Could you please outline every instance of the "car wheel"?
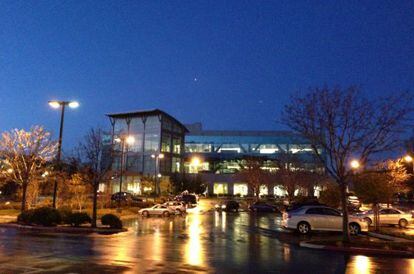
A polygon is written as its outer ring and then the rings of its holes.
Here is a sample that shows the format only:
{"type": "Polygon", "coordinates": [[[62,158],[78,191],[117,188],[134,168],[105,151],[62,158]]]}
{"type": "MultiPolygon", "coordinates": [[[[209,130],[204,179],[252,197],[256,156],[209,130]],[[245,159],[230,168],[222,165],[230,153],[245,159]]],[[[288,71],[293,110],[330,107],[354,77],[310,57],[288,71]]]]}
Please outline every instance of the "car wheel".
{"type": "Polygon", "coordinates": [[[363,219],[367,222],[368,226],[371,226],[372,224],[372,220],[368,217],[367,217],[363,219]]]}
{"type": "Polygon", "coordinates": [[[149,212],[147,211],[143,211],[142,214],[142,216],[147,217],[149,216],[149,212]]]}
{"type": "Polygon", "coordinates": [[[360,224],[355,223],[351,223],[350,225],[349,223],[349,231],[351,235],[358,235],[360,233],[361,229],[359,225],[360,224]]]}
{"type": "Polygon", "coordinates": [[[170,215],[170,213],[166,211],[166,212],[163,213],[164,218],[165,217],[169,217],[170,215]]]}
{"type": "Polygon", "coordinates": [[[297,227],[298,232],[301,234],[305,235],[309,233],[310,233],[311,229],[310,225],[308,224],[310,223],[304,222],[300,222],[297,227]]]}
{"type": "Polygon", "coordinates": [[[400,226],[398,227],[405,228],[406,228],[408,224],[408,221],[405,219],[400,219],[398,225],[400,226]]]}

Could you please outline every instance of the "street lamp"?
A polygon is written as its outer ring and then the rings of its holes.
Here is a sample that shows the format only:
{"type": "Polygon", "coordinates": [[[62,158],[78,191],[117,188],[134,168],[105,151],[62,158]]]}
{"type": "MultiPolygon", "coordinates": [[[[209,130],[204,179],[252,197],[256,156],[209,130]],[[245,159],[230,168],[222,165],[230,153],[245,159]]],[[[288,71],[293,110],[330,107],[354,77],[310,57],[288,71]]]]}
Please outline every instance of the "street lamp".
{"type": "MultiPolygon", "coordinates": [[[[194,173],[198,173],[198,168],[201,162],[199,158],[198,157],[194,157],[191,159],[190,166],[192,166],[194,170],[194,173]]],[[[191,174],[191,170],[190,168],[190,172],[191,174]]]]}
{"type": "Polygon", "coordinates": [[[407,156],[406,154],[403,158],[406,163],[411,164],[412,164],[412,171],[414,175],[414,161],[412,156],[407,154],[407,156]]]}
{"type": "MultiPolygon", "coordinates": [[[[125,142],[127,145],[131,145],[135,142],[135,138],[133,136],[129,135],[122,135],[119,137],[114,139],[114,141],[121,144],[121,157],[120,176],[119,191],[121,194],[122,190],[123,174],[125,158],[125,142]]],[[[119,206],[121,200],[119,196],[119,206]]]]}
{"type": "Polygon", "coordinates": [[[359,161],[354,159],[354,161],[353,159],[350,163],[350,167],[355,170],[359,168],[360,166],[360,165],[359,161]]]}
{"type": "Polygon", "coordinates": [[[160,191],[159,186],[159,180],[162,176],[159,171],[159,165],[160,159],[162,159],[164,158],[164,154],[160,153],[158,154],[152,154],[151,156],[154,160],[155,158],[155,171],[154,175],[155,179],[155,191],[156,195],[158,195],[160,191]]]}
{"type": "MultiPolygon", "coordinates": [[[[60,169],[61,153],[62,144],[63,130],[64,119],[65,107],[68,106],[71,108],[75,108],[79,107],[79,103],[76,101],[63,101],[53,100],[48,102],[48,103],[52,108],[56,109],[60,108],[61,110],[60,126],[58,144],[58,149],[56,161],[57,165],[57,168],[60,169]]],[[[55,179],[53,195],[53,208],[56,208],[56,202],[57,190],[58,184],[57,179],[55,179]]]]}

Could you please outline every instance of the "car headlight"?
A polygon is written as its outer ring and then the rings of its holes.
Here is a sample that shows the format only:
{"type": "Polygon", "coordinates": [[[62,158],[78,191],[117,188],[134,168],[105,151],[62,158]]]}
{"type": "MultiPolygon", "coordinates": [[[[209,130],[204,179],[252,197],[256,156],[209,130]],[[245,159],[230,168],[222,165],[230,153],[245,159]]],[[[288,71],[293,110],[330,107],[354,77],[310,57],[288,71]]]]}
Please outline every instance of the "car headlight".
{"type": "Polygon", "coordinates": [[[221,208],[224,209],[226,208],[226,205],[222,205],[221,208]]]}
{"type": "Polygon", "coordinates": [[[216,203],[215,208],[219,208],[221,206],[217,204],[216,203]]]}

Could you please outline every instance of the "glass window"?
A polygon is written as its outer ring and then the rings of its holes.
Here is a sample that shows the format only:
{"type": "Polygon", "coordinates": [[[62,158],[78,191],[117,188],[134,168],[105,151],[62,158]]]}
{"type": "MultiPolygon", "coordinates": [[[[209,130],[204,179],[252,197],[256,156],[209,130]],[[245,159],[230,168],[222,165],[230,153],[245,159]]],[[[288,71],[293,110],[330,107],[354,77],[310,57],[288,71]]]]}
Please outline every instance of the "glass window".
{"type": "Polygon", "coordinates": [[[233,189],[233,194],[236,195],[246,196],[248,193],[248,187],[246,183],[235,183],[233,189]]]}
{"type": "Polygon", "coordinates": [[[279,151],[279,148],[274,144],[263,144],[259,146],[259,150],[258,148],[260,154],[272,154],[279,151]]]}
{"type": "Polygon", "coordinates": [[[186,152],[199,152],[199,153],[203,152],[207,153],[212,151],[212,145],[210,144],[197,144],[187,143],[186,145],[185,143],[185,148],[186,152]]]}
{"type": "Polygon", "coordinates": [[[226,183],[214,183],[213,189],[213,193],[216,194],[228,194],[228,184],[226,183]]]}
{"type": "Polygon", "coordinates": [[[327,208],[323,208],[323,211],[325,215],[337,216],[341,216],[341,214],[337,211],[333,209],[327,208]]]}
{"type": "Polygon", "coordinates": [[[279,186],[275,186],[274,189],[274,195],[277,196],[282,196],[282,197],[287,195],[287,191],[282,187],[284,186],[277,185],[279,186]]]}
{"type": "Polygon", "coordinates": [[[324,212],[323,208],[311,208],[307,210],[306,213],[307,214],[325,215],[324,212]]]}
{"type": "Polygon", "coordinates": [[[145,151],[148,152],[155,152],[159,150],[160,136],[160,124],[161,124],[158,118],[158,116],[149,116],[151,117],[147,117],[146,123],[145,134],[145,151]]]}
{"type": "Polygon", "coordinates": [[[172,140],[173,144],[173,153],[178,154],[182,153],[181,152],[181,148],[182,144],[181,139],[182,138],[174,136],[172,140]]]}
{"type": "Polygon", "coordinates": [[[268,187],[265,185],[261,185],[259,191],[259,195],[262,196],[268,195],[268,187]]]}
{"type": "Polygon", "coordinates": [[[127,170],[132,171],[141,172],[142,170],[142,154],[140,155],[136,153],[128,153],[128,155],[126,158],[127,163],[126,168],[127,170]]]}
{"type": "Polygon", "coordinates": [[[171,140],[171,135],[167,133],[163,133],[162,136],[161,147],[161,151],[164,152],[171,152],[171,146],[170,148],[171,140]]]}
{"type": "Polygon", "coordinates": [[[175,157],[171,158],[173,159],[172,162],[173,160],[172,165],[172,172],[180,172],[181,163],[180,158],[175,157]]]}
{"type": "Polygon", "coordinates": [[[240,153],[242,151],[240,145],[236,144],[223,144],[218,150],[219,153],[240,153]]]}

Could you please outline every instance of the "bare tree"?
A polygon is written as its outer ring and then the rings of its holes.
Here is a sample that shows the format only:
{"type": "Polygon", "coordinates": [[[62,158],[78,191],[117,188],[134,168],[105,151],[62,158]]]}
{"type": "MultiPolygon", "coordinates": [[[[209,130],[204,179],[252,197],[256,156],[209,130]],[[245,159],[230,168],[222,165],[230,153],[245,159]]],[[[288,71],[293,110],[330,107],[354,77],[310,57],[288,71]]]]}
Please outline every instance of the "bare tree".
{"type": "Polygon", "coordinates": [[[82,169],[92,187],[93,195],[92,227],[96,227],[97,219],[97,194],[99,188],[99,184],[103,182],[108,175],[110,171],[112,162],[112,147],[110,144],[109,146],[104,144],[104,133],[102,129],[96,128],[98,129],[91,129],[86,135],[83,142],[80,145],[79,150],[82,162],[82,169]]]}
{"type": "Polygon", "coordinates": [[[400,161],[392,161],[391,160],[378,164],[375,169],[371,170],[355,175],[353,179],[355,191],[363,202],[372,204],[372,208],[374,215],[374,222],[375,230],[379,229],[380,220],[379,207],[379,203],[385,203],[389,204],[394,194],[406,190],[405,182],[409,179],[410,175],[407,173],[405,168],[400,161]]]}
{"type": "Polygon", "coordinates": [[[398,143],[398,137],[404,128],[404,123],[412,111],[412,98],[408,92],[377,99],[367,99],[357,87],[353,86],[345,89],[336,88],[330,89],[326,87],[321,89],[317,88],[309,90],[306,94],[293,96],[290,104],[285,106],[282,116],[283,122],[296,132],[309,140],[315,153],[323,164],[326,170],[335,180],[339,184],[341,192],[341,202],[343,213],[343,223],[344,241],[349,241],[347,202],[346,194],[348,183],[353,171],[346,167],[352,157],[358,158],[362,165],[367,163],[372,155],[395,148],[398,143]]]}
{"type": "Polygon", "coordinates": [[[57,147],[56,142],[52,141],[50,133],[40,126],[34,126],[28,131],[15,129],[8,132],[4,132],[0,141],[0,155],[3,160],[3,168],[5,172],[2,173],[6,178],[15,182],[21,186],[22,190],[22,198],[21,211],[26,210],[26,200],[28,187],[37,180],[42,173],[47,162],[53,159],[57,147]]]}

